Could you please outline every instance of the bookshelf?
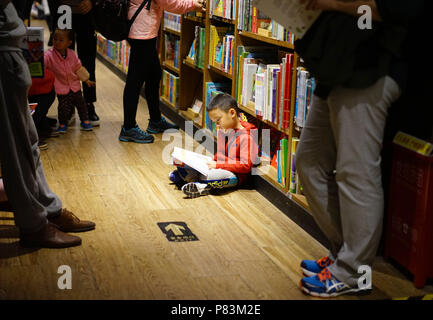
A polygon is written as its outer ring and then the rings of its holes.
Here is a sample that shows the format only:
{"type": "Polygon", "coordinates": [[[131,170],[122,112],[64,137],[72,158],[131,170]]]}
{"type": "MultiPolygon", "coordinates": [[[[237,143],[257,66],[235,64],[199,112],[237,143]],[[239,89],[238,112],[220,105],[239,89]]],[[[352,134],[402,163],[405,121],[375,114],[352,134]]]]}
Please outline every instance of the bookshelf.
{"type": "MultiPolygon", "coordinates": [[[[294,51],[293,38],[287,38],[287,34],[278,29],[278,37],[270,36],[276,34],[272,31],[252,32],[250,23],[250,28],[239,29],[244,21],[238,21],[240,4],[241,0],[237,0],[235,8],[235,19],[229,19],[221,16],[211,15],[209,5],[205,13],[177,15],[166,13],[170,16],[161,23],[161,27],[158,47],[162,69],[178,78],[177,98],[171,103],[168,98],[161,95],[161,102],[168,106],[184,119],[188,121],[193,121],[197,128],[207,129],[206,104],[209,83],[224,83],[227,87],[223,90],[236,97],[239,87],[240,69],[243,65],[238,66],[238,47],[262,47],[278,52],[278,59],[277,64],[282,62],[280,52],[293,55],[293,62],[291,68],[290,86],[286,88],[291,94],[287,97],[290,101],[287,113],[288,123],[283,124],[279,121],[258,115],[255,103],[251,101],[247,103],[238,103],[240,109],[248,118],[253,120],[258,129],[271,129],[286,137],[288,142],[286,168],[285,176],[281,173],[283,184],[279,178],[279,172],[275,167],[270,165],[271,159],[258,167],[262,177],[289,198],[305,209],[310,210],[303,194],[290,193],[290,184],[292,161],[292,138],[299,138],[301,129],[296,123],[295,111],[297,107],[299,76],[298,68],[300,64],[299,58],[294,51]],[[223,71],[224,61],[220,61],[217,65],[212,65],[216,60],[216,52],[211,52],[211,27],[214,31],[219,28],[228,28],[228,34],[218,39],[229,54],[225,54],[225,68],[230,67],[230,72],[223,71]],[[174,66],[173,60],[166,60],[166,35],[176,36],[179,41],[177,55],[178,67],[174,66]],[[199,35],[201,43],[195,45],[195,49],[201,52],[202,67],[198,60],[190,59],[191,48],[200,30],[204,32],[199,35]],[[191,109],[193,104],[197,99],[203,102],[199,116],[191,109]],[[230,61],[230,66],[226,62],[230,61]]],[[[254,29],[254,21],[252,29],[258,30],[257,25],[254,29]]],[[[127,70],[123,67],[116,66],[122,70],[127,70]]],[[[114,61],[110,57],[107,61],[114,61]]],[[[214,135],[210,129],[209,133],[214,135]]]]}

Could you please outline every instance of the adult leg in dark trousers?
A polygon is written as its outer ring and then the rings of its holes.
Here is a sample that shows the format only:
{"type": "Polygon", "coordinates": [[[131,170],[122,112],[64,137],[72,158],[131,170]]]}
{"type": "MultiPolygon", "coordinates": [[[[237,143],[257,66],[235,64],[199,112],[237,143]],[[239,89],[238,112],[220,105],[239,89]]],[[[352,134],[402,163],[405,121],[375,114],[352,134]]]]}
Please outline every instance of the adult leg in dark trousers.
{"type": "Polygon", "coordinates": [[[27,93],[31,84],[31,80],[26,61],[20,51],[0,51],[0,137],[0,158],[4,183],[7,196],[14,213],[15,222],[20,230],[20,242],[23,247],[51,247],[55,248],[75,246],[81,244],[81,239],[67,234],[61,231],[70,232],[81,230],[84,225],[88,230],[93,229],[95,225],[93,222],[81,221],[68,211],[62,208],[62,202],[50,189],[47,183],[41,163],[37,132],[28,108],[27,93]]]}
{"type": "MultiPolygon", "coordinates": [[[[91,81],[95,81],[95,66],[97,43],[93,18],[93,12],[92,10],[86,14],[73,14],[72,20],[73,24],[73,29],[76,35],[77,53],[83,65],[89,72],[91,81]]],[[[83,96],[88,106],[89,118],[90,121],[93,126],[99,125],[99,118],[95,111],[94,102],[96,102],[96,87],[90,87],[83,83],[83,96]]]]}
{"type": "Polygon", "coordinates": [[[51,136],[52,130],[49,121],[46,117],[50,108],[54,102],[56,97],[54,89],[50,93],[46,94],[34,95],[28,97],[30,103],[36,103],[38,104],[33,115],[33,119],[40,138],[42,137],[45,138],[51,136]]]}

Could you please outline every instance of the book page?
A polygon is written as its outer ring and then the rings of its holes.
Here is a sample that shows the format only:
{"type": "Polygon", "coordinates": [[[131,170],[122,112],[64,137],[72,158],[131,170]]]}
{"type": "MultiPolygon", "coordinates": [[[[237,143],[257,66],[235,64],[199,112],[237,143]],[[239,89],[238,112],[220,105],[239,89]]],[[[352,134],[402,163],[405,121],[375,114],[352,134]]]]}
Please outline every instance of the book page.
{"type": "Polygon", "coordinates": [[[318,10],[306,10],[306,3],[302,4],[297,0],[254,0],[254,4],[257,8],[268,16],[275,20],[299,38],[302,38],[315,21],[318,18],[322,11],[318,10]]]}
{"type": "Polygon", "coordinates": [[[175,159],[198,171],[202,174],[207,176],[209,172],[209,167],[208,169],[207,161],[212,161],[212,158],[207,156],[189,151],[181,148],[175,147],[172,156],[175,159]]]}

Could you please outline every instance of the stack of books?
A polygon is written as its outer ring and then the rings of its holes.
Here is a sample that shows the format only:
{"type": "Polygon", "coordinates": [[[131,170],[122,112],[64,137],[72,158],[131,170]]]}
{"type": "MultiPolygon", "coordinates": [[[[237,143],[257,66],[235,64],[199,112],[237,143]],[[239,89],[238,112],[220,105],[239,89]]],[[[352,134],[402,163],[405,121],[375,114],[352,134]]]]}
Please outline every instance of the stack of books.
{"type": "Polygon", "coordinates": [[[215,16],[216,16],[227,19],[234,20],[236,19],[236,4],[237,0],[209,0],[210,17],[215,16]]]}
{"type": "Polygon", "coordinates": [[[311,103],[312,96],[315,88],[315,79],[311,77],[310,73],[302,67],[297,67],[297,79],[296,98],[296,102],[294,114],[294,118],[295,126],[299,129],[304,127],[305,122],[311,103]]]}
{"type": "Polygon", "coordinates": [[[179,77],[172,74],[166,70],[163,70],[162,79],[162,85],[161,94],[172,106],[177,107],[178,103],[177,104],[178,99],[179,87],[179,77]]]}
{"type": "Polygon", "coordinates": [[[179,37],[176,36],[171,34],[165,34],[165,61],[166,61],[172,64],[175,68],[179,68],[179,45],[180,41],[179,37]]]}
{"type": "Polygon", "coordinates": [[[127,74],[128,70],[130,52],[130,47],[126,40],[121,41],[119,42],[115,42],[107,39],[98,33],[97,36],[97,51],[109,60],[120,69],[127,74]]]}
{"type": "Polygon", "coordinates": [[[187,57],[186,56],[186,60],[200,68],[204,68],[205,46],[205,28],[199,26],[195,26],[195,36],[187,57]]]}

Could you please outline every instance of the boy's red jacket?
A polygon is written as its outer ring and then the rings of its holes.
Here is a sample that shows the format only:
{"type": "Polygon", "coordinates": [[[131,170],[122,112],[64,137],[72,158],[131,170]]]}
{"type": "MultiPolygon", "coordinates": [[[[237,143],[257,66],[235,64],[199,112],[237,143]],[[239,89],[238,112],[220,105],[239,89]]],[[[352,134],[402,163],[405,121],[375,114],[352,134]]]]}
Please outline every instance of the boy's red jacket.
{"type": "Polygon", "coordinates": [[[258,135],[256,127],[250,123],[241,121],[242,129],[230,130],[230,132],[226,134],[221,130],[218,131],[217,148],[217,152],[214,157],[214,159],[217,163],[215,168],[231,171],[239,178],[239,184],[242,184],[246,180],[252,169],[254,164],[257,164],[258,151],[257,140],[258,135]],[[256,134],[252,134],[251,130],[256,130],[256,134]]]}

